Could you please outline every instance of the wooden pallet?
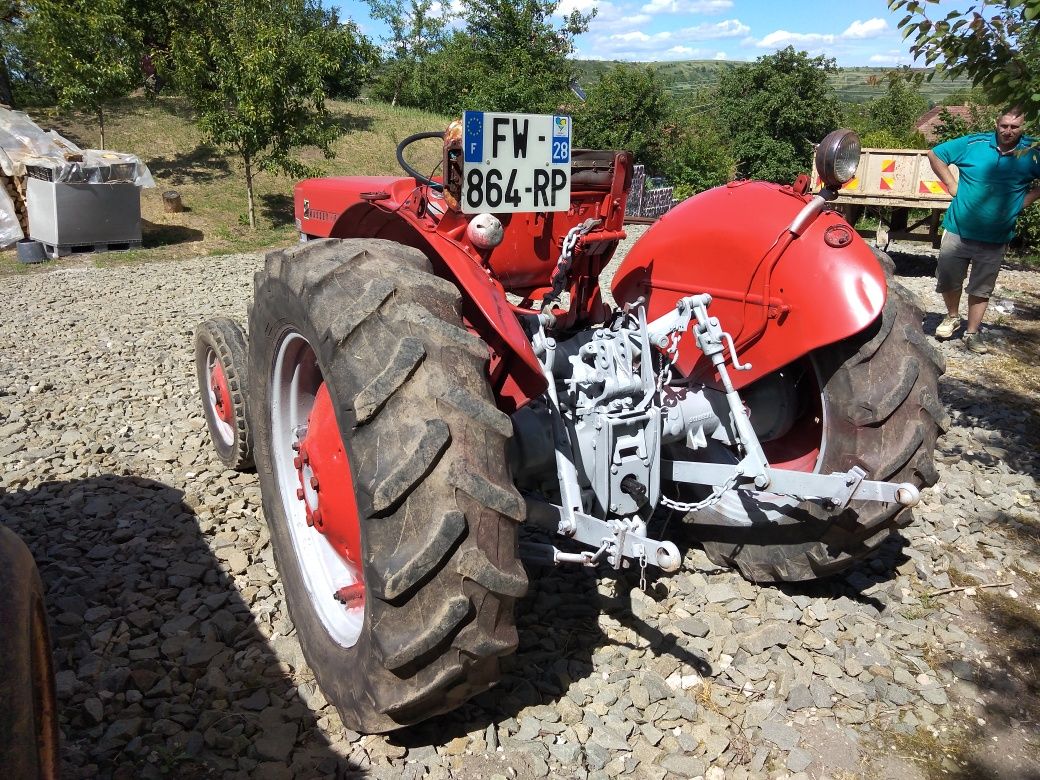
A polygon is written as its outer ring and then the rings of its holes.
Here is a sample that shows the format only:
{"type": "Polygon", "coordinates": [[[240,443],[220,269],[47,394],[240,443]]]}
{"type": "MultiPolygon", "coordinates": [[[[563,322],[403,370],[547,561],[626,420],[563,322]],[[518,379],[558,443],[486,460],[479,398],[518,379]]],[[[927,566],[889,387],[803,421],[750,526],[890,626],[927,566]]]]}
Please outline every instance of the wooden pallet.
{"type": "Polygon", "coordinates": [[[98,253],[118,251],[126,251],[132,249],[140,248],[142,244],[141,240],[133,240],[118,242],[98,242],[83,244],[56,245],[41,241],[48,256],[52,258],[64,257],[77,254],[98,253]]]}

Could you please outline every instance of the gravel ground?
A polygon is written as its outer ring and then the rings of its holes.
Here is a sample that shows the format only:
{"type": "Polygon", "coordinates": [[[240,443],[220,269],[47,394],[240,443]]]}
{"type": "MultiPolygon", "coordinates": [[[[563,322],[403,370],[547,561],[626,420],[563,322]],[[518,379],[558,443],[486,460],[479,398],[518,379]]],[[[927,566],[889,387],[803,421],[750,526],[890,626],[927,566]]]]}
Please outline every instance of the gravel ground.
{"type": "MultiPolygon", "coordinates": [[[[919,507],[918,521],[884,546],[881,555],[840,579],[805,587],[757,587],[715,567],[687,541],[682,573],[652,581],[648,593],[580,569],[532,570],[531,591],[519,606],[520,646],[499,687],[444,718],[388,736],[361,736],[346,729],[313,683],[288,619],[262,515],[257,478],[222,470],[209,448],[193,375],[192,334],[197,322],[224,313],[244,320],[257,254],[107,269],[75,268],[1,279],[8,307],[0,322],[0,518],[28,542],[42,571],[52,621],[65,776],[74,778],[370,776],[380,778],[767,778],[929,777],[1024,777],[1038,774],[1036,641],[1040,636],[1037,402],[975,381],[986,359],[965,354],[954,341],[943,345],[951,367],[941,389],[952,423],[937,452],[941,479],[919,507]]],[[[932,329],[939,314],[923,256],[899,255],[900,280],[921,296],[932,329]]],[[[996,330],[998,346],[1036,335],[1037,307],[1023,305],[996,330]]],[[[1016,300],[1039,287],[1033,274],[1007,272],[1000,281],[1016,300]]]]}

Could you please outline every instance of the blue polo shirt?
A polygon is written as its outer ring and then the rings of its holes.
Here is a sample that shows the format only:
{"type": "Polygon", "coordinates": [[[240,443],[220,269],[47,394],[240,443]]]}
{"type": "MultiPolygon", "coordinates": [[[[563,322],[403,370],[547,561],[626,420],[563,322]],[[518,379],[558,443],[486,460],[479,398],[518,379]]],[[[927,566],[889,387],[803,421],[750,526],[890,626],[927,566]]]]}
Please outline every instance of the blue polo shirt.
{"type": "Polygon", "coordinates": [[[959,171],[958,191],[946,213],[943,222],[945,228],[963,238],[997,244],[1005,244],[1013,238],[1016,219],[1022,208],[1023,201],[1034,180],[1040,179],[1040,150],[1023,151],[1034,143],[1034,139],[1023,136],[1016,148],[1005,154],[999,151],[995,131],[964,136],[940,144],[932,150],[939,159],[948,164],[955,164],[959,171]]]}

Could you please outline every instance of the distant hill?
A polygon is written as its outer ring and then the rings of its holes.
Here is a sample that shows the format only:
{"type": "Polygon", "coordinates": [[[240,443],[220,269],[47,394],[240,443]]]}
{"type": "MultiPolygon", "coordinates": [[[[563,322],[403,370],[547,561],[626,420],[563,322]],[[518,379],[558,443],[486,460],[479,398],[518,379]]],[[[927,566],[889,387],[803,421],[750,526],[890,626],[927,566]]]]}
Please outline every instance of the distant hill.
{"type": "MultiPolygon", "coordinates": [[[[722,69],[733,68],[744,63],[733,61],[703,60],[683,60],[679,61],[639,63],[624,63],[651,66],[660,76],[670,94],[692,93],[715,84],[722,69]]],[[[840,69],[829,77],[840,99],[854,103],[862,103],[884,94],[887,88],[887,75],[893,69],[873,67],[851,67],[840,69]]],[[[953,79],[943,77],[921,84],[920,91],[932,104],[941,104],[950,94],[971,88],[970,80],[964,77],[953,79]]],[[[612,61],[578,60],[574,61],[579,73],[579,81],[584,87],[593,84],[606,72],[619,62],[612,61]]],[[[924,68],[918,72],[928,73],[924,68]]]]}

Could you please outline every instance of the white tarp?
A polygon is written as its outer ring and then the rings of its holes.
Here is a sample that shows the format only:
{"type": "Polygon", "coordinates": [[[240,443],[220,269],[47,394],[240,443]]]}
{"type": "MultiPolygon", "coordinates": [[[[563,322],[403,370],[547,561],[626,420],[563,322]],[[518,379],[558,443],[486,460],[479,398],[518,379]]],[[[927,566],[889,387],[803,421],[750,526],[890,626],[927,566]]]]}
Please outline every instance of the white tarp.
{"type": "MultiPolygon", "coordinates": [[[[53,131],[44,131],[25,113],[0,107],[0,169],[5,175],[13,177],[30,176],[56,182],[70,182],[100,183],[114,181],[130,181],[141,187],[154,187],[155,183],[148,168],[137,156],[107,150],[83,149],[53,131]]],[[[8,246],[23,237],[11,198],[4,192],[0,197],[0,246],[8,246]]]]}

